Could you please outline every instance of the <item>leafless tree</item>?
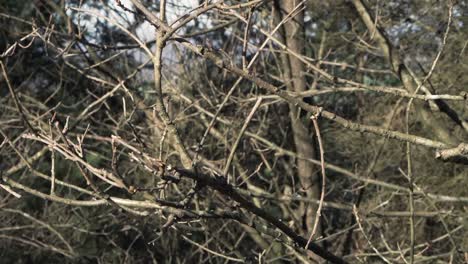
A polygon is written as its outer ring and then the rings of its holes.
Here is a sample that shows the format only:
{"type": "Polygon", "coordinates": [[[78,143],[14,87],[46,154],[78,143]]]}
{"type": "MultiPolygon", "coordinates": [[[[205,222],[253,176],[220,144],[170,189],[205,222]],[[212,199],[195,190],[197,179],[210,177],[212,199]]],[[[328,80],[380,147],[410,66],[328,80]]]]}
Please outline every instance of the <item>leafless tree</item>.
{"type": "Polygon", "coordinates": [[[195,262],[414,263],[461,263],[468,259],[465,225],[467,219],[468,109],[467,45],[468,1],[416,1],[342,0],[158,1],[128,0],[102,1],[40,0],[29,3],[0,2],[1,101],[0,128],[0,219],[1,257],[8,262],[49,262],[65,258],[67,262],[130,263],[138,262],[191,263],[195,262]]]}

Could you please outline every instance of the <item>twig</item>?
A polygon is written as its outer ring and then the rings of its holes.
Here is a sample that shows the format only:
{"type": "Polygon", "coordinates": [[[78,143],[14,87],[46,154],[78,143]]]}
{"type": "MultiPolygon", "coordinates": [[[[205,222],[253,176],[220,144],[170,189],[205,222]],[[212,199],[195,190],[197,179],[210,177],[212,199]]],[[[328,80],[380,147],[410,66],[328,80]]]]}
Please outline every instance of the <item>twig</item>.
{"type": "Polygon", "coordinates": [[[324,156],[324,150],[320,132],[320,129],[318,123],[318,119],[320,115],[320,111],[318,114],[314,115],[310,118],[312,121],[314,126],[315,132],[319,146],[320,156],[321,174],[322,176],[321,193],[318,207],[317,208],[315,219],[312,231],[305,247],[306,249],[312,240],[317,230],[321,215],[324,200],[326,183],[325,161],[324,156]]]}
{"type": "Polygon", "coordinates": [[[64,238],[62,234],[60,233],[54,228],[49,224],[37,219],[29,214],[19,210],[7,208],[2,208],[1,210],[8,212],[17,214],[21,215],[26,218],[48,229],[49,231],[57,236],[67,248],[70,253],[71,256],[76,256],[76,253],[71,246],[68,241],[64,238]]]}
{"type": "MultiPolygon", "coordinates": [[[[257,110],[259,106],[260,106],[263,99],[262,97],[259,97],[256,102],[249,114],[240,131],[236,140],[231,149],[230,155],[229,155],[227,160],[223,171],[223,175],[228,175],[229,168],[233,159],[235,153],[242,137],[250,122],[253,116],[257,110]]],[[[232,182],[235,186],[236,180],[233,174],[232,179],[232,181],[229,181],[229,176],[228,178],[228,182],[232,182]]]]}
{"type": "Polygon", "coordinates": [[[389,264],[391,264],[391,262],[381,254],[379,250],[375,247],[367,235],[362,226],[360,218],[356,207],[353,208],[353,212],[354,214],[356,219],[356,223],[357,223],[361,232],[365,238],[368,243],[376,254],[385,262],[389,264]]]}
{"type": "Polygon", "coordinates": [[[31,132],[35,134],[37,133],[35,129],[32,126],[27,118],[25,112],[24,114],[23,108],[12,86],[11,86],[5,66],[2,60],[0,60],[0,64],[2,71],[2,73],[7,84],[7,86],[12,97],[16,107],[20,114],[23,120],[27,127],[31,132]]]}
{"type": "Polygon", "coordinates": [[[452,0],[447,0],[449,8],[448,11],[448,18],[447,25],[442,41],[442,45],[432,63],[431,67],[429,71],[425,77],[416,89],[416,91],[424,85],[424,83],[430,79],[444,49],[446,45],[447,38],[450,30],[450,27],[452,23],[453,10],[454,6],[452,0]]]}
{"type": "Polygon", "coordinates": [[[212,254],[230,261],[243,263],[245,262],[244,260],[228,256],[225,255],[212,250],[190,239],[184,235],[182,235],[182,237],[183,239],[191,244],[196,246],[212,254]]]}

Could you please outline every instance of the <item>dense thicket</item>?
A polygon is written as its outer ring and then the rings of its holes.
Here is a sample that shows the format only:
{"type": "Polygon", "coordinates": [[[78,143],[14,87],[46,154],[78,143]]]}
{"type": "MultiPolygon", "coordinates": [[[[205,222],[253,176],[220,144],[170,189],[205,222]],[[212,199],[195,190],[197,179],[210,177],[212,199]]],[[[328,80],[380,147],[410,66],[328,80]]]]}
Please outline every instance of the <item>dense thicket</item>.
{"type": "Polygon", "coordinates": [[[460,263],[467,261],[468,242],[466,238],[468,167],[468,0],[399,1],[357,0],[316,1],[276,0],[231,1],[55,0],[16,1],[4,0],[0,2],[0,235],[0,257],[2,263],[187,263],[207,262],[310,263],[460,263]]]}

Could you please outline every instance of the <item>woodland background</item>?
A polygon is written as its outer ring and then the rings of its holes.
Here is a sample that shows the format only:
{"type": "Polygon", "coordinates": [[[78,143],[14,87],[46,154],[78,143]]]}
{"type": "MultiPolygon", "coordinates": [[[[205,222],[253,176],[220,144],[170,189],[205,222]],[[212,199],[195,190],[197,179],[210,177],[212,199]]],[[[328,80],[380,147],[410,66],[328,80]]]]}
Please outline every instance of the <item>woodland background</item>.
{"type": "Polygon", "coordinates": [[[467,220],[468,200],[468,1],[442,0],[389,1],[371,0],[298,1],[294,0],[211,1],[79,0],[1,0],[0,7],[0,252],[2,263],[323,263],[462,263],[468,260],[467,220]]]}

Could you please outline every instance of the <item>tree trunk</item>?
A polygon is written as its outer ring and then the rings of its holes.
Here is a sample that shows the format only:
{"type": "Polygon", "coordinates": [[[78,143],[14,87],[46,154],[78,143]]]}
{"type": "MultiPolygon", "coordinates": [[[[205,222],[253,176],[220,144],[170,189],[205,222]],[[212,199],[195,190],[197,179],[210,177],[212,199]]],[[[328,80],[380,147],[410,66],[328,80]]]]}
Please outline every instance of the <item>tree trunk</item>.
{"type": "MultiPolygon", "coordinates": [[[[292,128],[292,133],[297,154],[304,159],[296,159],[297,171],[297,175],[300,181],[302,189],[304,190],[308,198],[317,199],[320,197],[320,181],[317,167],[305,160],[306,159],[317,159],[316,150],[313,136],[309,129],[311,122],[301,120],[300,115],[300,110],[297,106],[289,105],[290,110],[289,112],[292,128]]],[[[286,54],[282,54],[281,59],[283,70],[283,80],[289,90],[295,92],[301,92],[308,89],[304,73],[305,71],[305,66],[300,60],[293,56],[286,54]]],[[[300,54],[304,54],[304,43],[305,39],[304,28],[304,13],[303,10],[282,26],[281,37],[284,44],[290,49],[300,54]]],[[[303,204],[300,208],[304,222],[303,225],[305,235],[309,235],[313,228],[317,206],[310,204],[303,204]]],[[[289,0],[276,1],[276,7],[281,12],[276,12],[278,16],[277,22],[279,22],[286,16],[294,10],[299,1],[289,0]]],[[[322,233],[319,228],[316,234],[322,233]]]]}

